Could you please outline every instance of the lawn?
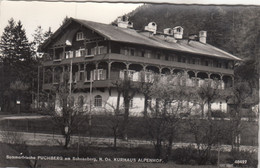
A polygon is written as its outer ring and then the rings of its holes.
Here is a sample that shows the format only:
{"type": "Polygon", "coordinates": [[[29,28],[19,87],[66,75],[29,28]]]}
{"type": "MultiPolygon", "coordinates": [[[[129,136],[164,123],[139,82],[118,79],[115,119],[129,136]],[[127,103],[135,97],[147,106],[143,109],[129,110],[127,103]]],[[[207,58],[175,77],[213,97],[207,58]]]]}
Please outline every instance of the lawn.
{"type": "MultiPolygon", "coordinates": [[[[12,119],[0,121],[0,128],[10,130],[16,131],[31,132],[45,133],[56,134],[60,134],[61,131],[50,121],[50,118],[42,118],[40,119],[32,119],[16,120],[12,119]]],[[[83,136],[104,137],[113,137],[113,133],[112,129],[108,127],[110,120],[109,122],[108,116],[92,116],[92,125],[90,128],[87,121],[79,127],[79,131],[78,130],[74,132],[74,135],[78,135],[78,133],[83,136]]],[[[242,131],[241,138],[241,145],[247,145],[258,146],[258,122],[247,122],[243,121],[243,126],[244,130],[242,131]]],[[[143,125],[143,118],[134,117],[130,117],[129,123],[128,134],[129,139],[141,139],[146,140],[150,138],[146,130],[143,125]]],[[[174,142],[194,142],[193,136],[183,130],[179,129],[179,133],[174,138],[174,142]]],[[[180,127],[183,128],[187,127],[187,121],[183,120],[180,127]]],[[[228,125],[230,121],[215,121],[218,122],[222,122],[227,125],[228,125]]],[[[228,144],[231,142],[225,142],[228,144]]]]}

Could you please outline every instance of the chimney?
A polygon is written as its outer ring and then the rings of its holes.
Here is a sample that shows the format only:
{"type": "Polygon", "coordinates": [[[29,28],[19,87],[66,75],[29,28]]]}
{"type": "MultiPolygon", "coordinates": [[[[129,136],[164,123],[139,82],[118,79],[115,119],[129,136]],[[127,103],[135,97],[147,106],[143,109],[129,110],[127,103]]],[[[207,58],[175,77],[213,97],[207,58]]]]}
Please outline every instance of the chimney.
{"type": "Polygon", "coordinates": [[[183,31],[184,29],[180,26],[176,26],[178,27],[174,27],[173,30],[174,38],[177,39],[182,39],[183,37],[183,31]]]}
{"type": "Polygon", "coordinates": [[[156,34],[157,28],[157,24],[155,22],[151,22],[146,26],[145,26],[144,30],[151,32],[154,34],[156,34]]]}
{"type": "Polygon", "coordinates": [[[128,17],[126,16],[121,16],[123,17],[118,17],[117,20],[118,27],[125,28],[133,28],[133,23],[129,21],[128,22],[128,17]]]}
{"type": "Polygon", "coordinates": [[[199,41],[204,44],[206,44],[207,31],[200,31],[199,34],[199,41]]]}
{"type": "Polygon", "coordinates": [[[165,28],[163,31],[164,34],[167,35],[173,35],[173,31],[172,28],[165,28]]]}

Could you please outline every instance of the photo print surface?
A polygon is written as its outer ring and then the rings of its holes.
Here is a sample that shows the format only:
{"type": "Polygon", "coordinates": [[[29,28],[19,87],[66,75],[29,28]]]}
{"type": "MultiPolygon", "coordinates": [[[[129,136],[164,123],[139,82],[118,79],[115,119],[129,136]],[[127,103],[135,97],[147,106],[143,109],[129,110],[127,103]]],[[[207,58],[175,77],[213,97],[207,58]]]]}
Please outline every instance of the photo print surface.
{"type": "Polygon", "coordinates": [[[260,12],[259,4],[245,3],[237,1],[228,3],[216,2],[199,2],[141,1],[55,1],[49,1],[2,1],[0,20],[0,130],[0,167],[95,167],[99,168],[112,167],[125,167],[129,168],[144,167],[208,168],[221,167],[258,167],[259,76],[260,12]]]}

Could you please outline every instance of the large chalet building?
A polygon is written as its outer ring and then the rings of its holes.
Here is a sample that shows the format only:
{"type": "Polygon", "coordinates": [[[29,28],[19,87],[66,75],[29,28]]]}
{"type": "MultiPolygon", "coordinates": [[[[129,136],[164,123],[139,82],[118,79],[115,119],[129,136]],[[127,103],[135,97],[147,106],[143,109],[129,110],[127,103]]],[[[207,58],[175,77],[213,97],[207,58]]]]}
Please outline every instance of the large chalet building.
{"type": "MultiPolygon", "coordinates": [[[[64,72],[72,72],[72,79],[70,80],[74,87],[72,94],[75,102],[81,102],[85,108],[92,106],[96,112],[108,105],[116,106],[117,100],[117,91],[114,84],[116,80],[123,79],[127,74],[131,80],[138,82],[149,80],[151,72],[162,74],[175,74],[183,72],[189,75],[189,80],[186,84],[190,86],[200,86],[206,81],[214,79],[218,79],[221,84],[218,88],[223,89],[230,87],[234,84],[234,66],[235,62],[241,60],[235,56],[206,43],[207,31],[202,31],[198,32],[198,40],[194,40],[193,36],[187,39],[183,39],[183,29],[180,25],[174,28],[165,28],[162,32],[158,32],[156,23],[152,22],[145,26],[144,30],[133,30],[133,23],[129,22],[127,17],[119,17],[116,25],[111,25],[71,18],[54,33],[52,37],[43,44],[40,49],[44,53],[43,72],[43,89],[47,91],[64,80],[64,72]]],[[[131,102],[131,107],[130,112],[141,114],[144,108],[144,97],[141,93],[135,95],[131,102]]],[[[213,109],[227,112],[227,103],[223,100],[219,100],[212,104],[213,109]]]]}

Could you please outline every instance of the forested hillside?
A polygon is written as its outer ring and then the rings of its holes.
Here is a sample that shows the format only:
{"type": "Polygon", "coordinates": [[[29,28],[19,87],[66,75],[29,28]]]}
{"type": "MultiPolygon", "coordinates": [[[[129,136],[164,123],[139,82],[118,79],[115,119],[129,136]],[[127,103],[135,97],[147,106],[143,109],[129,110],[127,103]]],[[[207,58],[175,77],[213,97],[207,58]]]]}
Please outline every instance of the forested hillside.
{"type": "Polygon", "coordinates": [[[163,31],[164,28],[179,26],[184,27],[184,36],[188,36],[190,34],[197,34],[201,30],[206,30],[208,33],[207,42],[212,44],[242,58],[253,57],[258,52],[259,55],[260,31],[260,7],[237,7],[215,6],[203,6],[171,5],[144,5],[129,14],[130,19],[134,24],[134,29],[141,29],[150,22],[153,21],[157,23],[159,31],[163,31]]]}
{"type": "Polygon", "coordinates": [[[150,22],[154,21],[158,27],[158,31],[163,31],[164,28],[172,28],[176,26],[182,26],[184,29],[184,38],[187,38],[191,34],[198,34],[199,30],[204,30],[208,32],[207,43],[211,44],[243,59],[244,61],[238,69],[237,67],[237,71],[242,78],[246,80],[253,80],[254,87],[258,87],[258,82],[259,70],[260,44],[260,7],[234,6],[209,6],[187,5],[164,5],[166,4],[154,5],[148,4],[140,7],[128,14],[129,18],[134,24],[134,28],[141,30],[150,22]]]}

